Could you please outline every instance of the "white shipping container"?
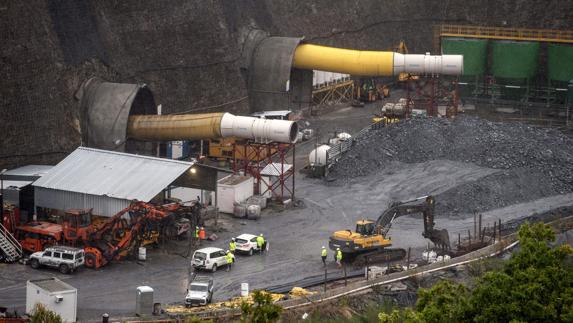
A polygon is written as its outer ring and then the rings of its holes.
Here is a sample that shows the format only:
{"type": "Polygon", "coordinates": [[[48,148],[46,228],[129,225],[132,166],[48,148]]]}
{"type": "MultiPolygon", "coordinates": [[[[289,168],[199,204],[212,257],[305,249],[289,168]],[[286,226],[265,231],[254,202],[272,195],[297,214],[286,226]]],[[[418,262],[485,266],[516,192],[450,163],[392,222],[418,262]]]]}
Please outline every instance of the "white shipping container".
{"type": "Polygon", "coordinates": [[[240,203],[246,200],[254,194],[254,180],[251,176],[230,175],[223,178],[218,181],[218,203],[219,211],[225,213],[233,214],[234,210],[234,203],[240,203]]]}
{"type": "Polygon", "coordinates": [[[77,308],[77,289],[66,283],[56,278],[49,278],[47,279],[27,280],[26,299],[26,313],[30,314],[37,303],[43,304],[48,309],[54,312],[60,316],[64,322],[76,322],[77,308]]]}

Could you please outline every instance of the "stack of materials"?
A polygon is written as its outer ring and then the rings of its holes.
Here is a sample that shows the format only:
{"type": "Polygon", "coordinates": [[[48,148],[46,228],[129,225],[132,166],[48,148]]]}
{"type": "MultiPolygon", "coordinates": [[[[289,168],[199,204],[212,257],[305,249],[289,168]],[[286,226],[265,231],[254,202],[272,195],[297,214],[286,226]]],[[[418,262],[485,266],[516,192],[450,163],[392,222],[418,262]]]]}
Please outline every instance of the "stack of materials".
{"type": "Polygon", "coordinates": [[[239,203],[234,203],[234,216],[238,218],[245,218],[253,220],[256,220],[260,218],[262,210],[267,207],[267,198],[263,196],[256,195],[249,197],[246,201],[239,203]]]}
{"type": "MultiPolygon", "coordinates": [[[[247,297],[236,297],[226,301],[209,304],[205,306],[194,307],[188,308],[183,305],[175,305],[169,306],[164,310],[168,313],[173,314],[180,314],[209,311],[219,309],[228,308],[227,309],[240,308],[243,303],[251,304],[255,303],[251,294],[247,297]]],[[[270,293],[273,303],[279,301],[286,296],[282,294],[270,293]]],[[[264,293],[268,293],[269,292],[261,291],[264,293]]]]}

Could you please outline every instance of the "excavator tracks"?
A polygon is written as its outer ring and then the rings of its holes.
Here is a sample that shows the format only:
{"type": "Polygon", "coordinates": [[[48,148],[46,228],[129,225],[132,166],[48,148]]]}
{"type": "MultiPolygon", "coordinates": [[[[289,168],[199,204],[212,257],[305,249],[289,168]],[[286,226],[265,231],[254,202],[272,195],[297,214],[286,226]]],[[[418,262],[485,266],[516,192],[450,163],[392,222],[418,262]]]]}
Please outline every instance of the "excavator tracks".
{"type": "Polygon", "coordinates": [[[407,253],[406,249],[396,248],[386,248],[373,251],[371,251],[352,256],[347,256],[348,261],[353,263],[353,265],[358,266],[362,266],[366,265],[366,260],[368,260],[368,264],[382,263],[386,262],[402,260],[406,257],[407,253]]]}

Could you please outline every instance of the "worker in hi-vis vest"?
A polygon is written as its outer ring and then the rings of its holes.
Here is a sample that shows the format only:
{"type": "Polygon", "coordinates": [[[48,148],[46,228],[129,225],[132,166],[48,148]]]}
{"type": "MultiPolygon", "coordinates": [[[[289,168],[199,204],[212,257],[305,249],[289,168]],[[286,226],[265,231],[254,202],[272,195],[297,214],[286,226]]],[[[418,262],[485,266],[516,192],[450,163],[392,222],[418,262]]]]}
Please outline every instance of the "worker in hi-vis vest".
{"type": "Polygon", "coordinates": [[[229,244],[229,248],[230,252],[234,254],[236,249],[235,238],[232,238],[232,239],[229,244]]]}
{"type": "Polygon", "coordinates": [[[234,256],[230,251],[231,250],[227,250],[225,257],[227,261],[227,271],[230,271],[234,262],[235,261],[234,256]]]}
{"type": "Polygon", "coordinates": [[[341,266],[342,257],[342,253],[340,249],[341,248],[337,248],[336,255],[336,262],[338,267],[340,268],[342,265],[341,266]]]}
{"type": "Polygon", "coordinates": [[[200,230],[199,226],[196,226],[194,234],[195,242],[195,244],[199,245],[200,244],[199,241],[199,234],[200,230]]]}
{"type": "Polygon", "coordinates": [[[265,240],[262,233],[256,238],[257,245],[259,249],[259,253],[262,254],[263,252],[265,241],[265,240]]]}

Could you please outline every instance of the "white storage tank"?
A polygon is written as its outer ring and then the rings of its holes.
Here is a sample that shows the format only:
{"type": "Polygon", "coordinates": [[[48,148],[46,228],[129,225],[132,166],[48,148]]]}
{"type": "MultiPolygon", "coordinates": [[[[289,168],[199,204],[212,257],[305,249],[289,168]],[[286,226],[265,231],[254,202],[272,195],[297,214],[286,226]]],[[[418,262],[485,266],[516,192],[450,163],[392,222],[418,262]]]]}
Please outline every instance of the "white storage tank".
{"type": "Polygon", "coordinates": [[[336,137],[334,138],[330,138],[328,143],[330,144],[328,145],[334,145],[339,144],[341,140],[339,139],[341,138],[336,137]]]}
{"type": "Polygon", "coordinates": [[[219,180],[217,189],[218,195],[218,203],[219,211],[224,213],[233,214],[234,212],[234,207],[235,203],[240,203],[247,200],[249,198],[254,195],[254,180],[251,176],[233,175],[229,175],[219,180]]]}
{"type": "Polygon", "coordinates": [[[77,308],[77,289],[66,283],[56,278],[49,278],[45,279],[27,280],[26,299],[26,313],[31,314],[34,308],[37,303],[43,304],[47,309],[52,311],[59,315],[62,318],[63,322],[76,322],[77,308]]]}
{"type": "Polygon", "coordinates": [[[332,148],[328,145],[321,145],[310,152],[308,157],[309,159],[309,164],[312,165],[326,165],[328,160],[328,151],[332,148]]]}
{"type": "Polygon", "coordinates": [[[337,138],[341,141],[345,141],[350,139],[353,137],[348,133],[344,132],[340,132],[342,133],[337,134],[337,138]]]}

